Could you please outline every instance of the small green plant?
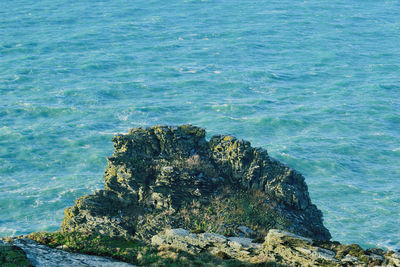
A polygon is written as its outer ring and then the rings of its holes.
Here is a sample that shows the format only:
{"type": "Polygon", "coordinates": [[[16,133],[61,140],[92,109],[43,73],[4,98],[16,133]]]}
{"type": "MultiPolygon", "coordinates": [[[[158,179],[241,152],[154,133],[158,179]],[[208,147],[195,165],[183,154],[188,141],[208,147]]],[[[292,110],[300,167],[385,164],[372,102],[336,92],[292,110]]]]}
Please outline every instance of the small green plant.
{"type": "Polygon", "coordinates": [[[265,202],[265,198],[262,193],[256,190],[252,191],[233,191],[230,189],[226,189],[219,196],[213,198],[205,204],[200,204],[199,201],[194,201],[180,210],[180,214],[184,223],[183,228],[190,229],[195,233],[210,232],[214,232],[229,236],[234,236],[239,234],[238,226],[245,225],[256,231],[253,237],[257,237],[262,241],[269,229],[288,225],[288,221],[282,216],[275,212],[271,204],[265,202]]]}

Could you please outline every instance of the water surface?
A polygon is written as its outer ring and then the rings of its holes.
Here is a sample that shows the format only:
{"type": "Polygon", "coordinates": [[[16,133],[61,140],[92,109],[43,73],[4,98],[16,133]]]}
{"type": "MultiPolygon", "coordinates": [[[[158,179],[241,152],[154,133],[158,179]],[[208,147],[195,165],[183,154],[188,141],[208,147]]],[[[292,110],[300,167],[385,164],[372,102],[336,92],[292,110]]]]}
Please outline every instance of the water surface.
{"type": "Polygon", "coordinates": [[[369,246],[400,248],[400,45],[399,1],[314,0],[306,1],[283,0],[261,1],[250,0],[170,1],[79,1],[53,0],[33,1],[0,1],[0,236],[19,235],[34,231],[57,230],[63,217],[63,209],[74,204],[74,199],[103,187],[102,175],[106,165],[105,157],[112,154],[113,147],[110,140],[115,133],[126,132],[131,127],[189,123],[206,128],[209,136],[219,133],[232,134],[268,149],[270,155],[288,164],[304,174],[313,202],[323,211],[326,225],[335,240],[369,246]]]}

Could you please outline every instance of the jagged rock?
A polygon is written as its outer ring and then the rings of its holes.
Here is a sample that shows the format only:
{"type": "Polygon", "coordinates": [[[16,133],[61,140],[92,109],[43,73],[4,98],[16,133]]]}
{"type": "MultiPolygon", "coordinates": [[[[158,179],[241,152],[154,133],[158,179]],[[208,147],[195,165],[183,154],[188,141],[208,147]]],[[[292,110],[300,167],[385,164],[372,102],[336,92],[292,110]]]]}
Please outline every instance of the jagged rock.
{"type": "Polygon", "coordinates": [[[305,238],[285,231],[271,229],[265,239],[263,246],[264,251],[268,257],[291,266],[313,266],[330,265],[332,266],[339,265],[339,261],[335,258],[336,254],[334,251],[313,246],[313,240],[309,238],[305,238]]]}
{"type": "Polygon", "coordinates": [[[233,237],[225,237],[225,236],[213,233],[207,233],[195,234],[183,229],[169,229],[171,230],[166,230],[152,237],[152,245],[160,246],[161,247],[168,246],[187,252],[195,254],[206,252],[217,256],[222,254],[228,256],[229,258],[233,258],[248,262],[256,262],[262,260],[259,258],[261,245],[260,243],[253,243],[251,239],[247,238],[233,237]]]}
{"type": "Polygon", "coordinates": [[[75,206],[68,208],[62,226],[62,231],[95,232],[111,236],[136,237],[145,240],[167,227],[176,228],[187,228],[198,232],[211,231],[223,234],[239,235],[241,226],[246,226],[255,230],[253,236],[264,236],[270,228],[284,229],[314,239],[327,240],[331,237],[328,230],[323,226],[321,212],[311,202],[303,176],[296,171],[268,156],[267,151],[260,148],[252,148],[249,142],[230,136],[214,136],[207,142],[205,138],[205,130],[191,125],[184,125],[177,127],[158,126],[149,128],[137,128],[130,130],[128,134],[114,136],[114,155],[109,158],[105,176],[105,188],[91,195],[85,196],[77,200],[75,206]]]}
{"type": "Polygon", "coordinates": [[[400,253],[398,252],[392,252],[394,253],[389,253],[387,254],[388,264],[394,266],[400,266],[400,253]]]}
{"type": "Polygon", "coordinates": [[[276,229],[271,229],[265,239],[264,244],[256,243],[249,238],[227,237],[218,234],[210,233],[195,234],[183,229],[170,229],[161,232],[152,237],[152,244],[161,248],[166,247],[170,247],[198,255],[201,253],[209,253],[215,255],[226,255],[230,258],[237,259],[241,261],[253,263],[273,262],[287,266],[400,266],[398,254],[393,252],[382,252],[381,256],[362,249],[353,245],[343,245],[337,242],[323,241],[314,240],[276,229]]]}
{"type": "Polygon", "coordinates": [[[51,267],[55,266],[62,267],[78,266],[107,267],[132,267],[135,266],[124,262],[117,261],[113,259],[109,258],[90,255],[81,254],[64,251],[59,249],[55,249],[39,244],[36,242],[29,239],[18,239],[13,242],[13,244],[25,252],[29,261],[35,266],[40,267],[51,267]]]}
{"type": "Polygon", "coordinates": [[[265,256],[280,263],[292,266],[400,266],[400,263],[395,258],[400,259],[397,253],[390,251],[385,252],[379,249],[375,249],[363,250],[359,245],[343,245],[338,242],[320,241],[302,237],[282,230],[272,229],[267,235],[263,244],[263,252],[265,256]],[[380,255],[375,254],[371,252],[378,252],[380,255]]]}

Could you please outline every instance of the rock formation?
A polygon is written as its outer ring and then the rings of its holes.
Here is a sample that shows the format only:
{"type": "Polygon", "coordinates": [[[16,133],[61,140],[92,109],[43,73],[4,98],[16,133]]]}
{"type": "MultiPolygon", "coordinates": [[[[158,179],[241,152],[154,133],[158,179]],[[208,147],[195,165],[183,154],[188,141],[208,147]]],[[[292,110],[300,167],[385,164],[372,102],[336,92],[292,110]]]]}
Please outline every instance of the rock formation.
{"type": "Polygon", "coordinates": [[[287,266],[393,266],[400,266],[400,254],[392,251],[384,251],[380,249],[373,249],[363,250],[359,245],[343,245],[338,242],[322,241],[318,241],[303,237],[281,230],[271,229],[268,233],[263,243],[254,243],[250,238],[230,237],[226,237],[218,234],[210,233],[195,234],[183,229],[168,229],[152,237],[152,244],[161,247],[172,247],[187,252],[198,255],[202,253],[208,253],[226,258],[233,258],[245,262],[256,264],[261,264],[267,262],[273,262],[287,266]]]}
{"type": "Polygon", "coordinates": [[[62,224],[62,232],[76,231],[83,233],[98,233],[110,236],[147,240],[165,228],[183,228],[198,232],[208,231],[228,235],[238,235],[242,232],[240,228],[245,226],[254,230],[250,237],[264,237],[269,229],[276,228],[314,239],[329,240],[331,235],[322,222],[322,213],[311,203],[304,177],[298,172],[270,157],[264,149],[251,147],[249,142],[230,136],[219,135],[211,137],[208,142],[205,138],[205,130],[191,125],[184,125],[177,127],[159,126],[148,128],[137,128],[130,130],[128,134],[114,136],[114,155],[108,158],[108,163],[105,173],[105,188],[91,195],[85,196],[77,200],[75,206],[67,209],[65,218],[62,224]]]}
{"type": "Polygon", "coordinates": [[[294,170],[268,156],[267,151],[260,148],[252,148],[249,142],[230,136],[213,136],[208,142],[205,138],[205,130],[191,125],[177,127],[160,126],[133,129],[127,134],[114,137],[114,155],[109,158],[105,176],[105,188],[93,194],[78,199],[73,207],[66,209],[65,216],[60,232],[46,233],[33,233],[21,237],[0,239],[0,264],[6,266],[65,266],[82,264],[86,266],[152,266],[395,266],[400,266],[400,252],[371,249],[364,250],[356,244],[346,245],[329,241],[331,236],[322,223],[322,213],[311,202],[303,176],[294,170]],[[83,255],[78,253],[96,255],[101,257],[83,255]]]}

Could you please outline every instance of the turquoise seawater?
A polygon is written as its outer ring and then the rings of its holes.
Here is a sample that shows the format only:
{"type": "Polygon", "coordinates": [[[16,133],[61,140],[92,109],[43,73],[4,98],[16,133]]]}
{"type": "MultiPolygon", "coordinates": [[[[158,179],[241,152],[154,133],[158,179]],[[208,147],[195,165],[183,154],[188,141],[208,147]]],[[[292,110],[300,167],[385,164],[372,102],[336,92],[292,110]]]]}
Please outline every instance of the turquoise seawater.
{"type": "Polygon", "coordinates": [[[209,136],[220,133],[237,135],[267,149],[270,155],[288,164],[304,174],[313,202],[323,211],[325,223],[336,241],[400,249],[400,2],[396,0],[309,0],[305,1],[283,0],[276,1],[232,0],[187,1],[181,0],[87,1],[45,0],[39,1],[0,1],[0,236],[25,234],[34,231],[57,230],[63,217],[63,209],[73,204],[76,198],[102,187],[107,155],[111,155],[113,148],[111,138],[116,133],[127,132],[131,127],[189,123],[206,128],[209,136]]]}

